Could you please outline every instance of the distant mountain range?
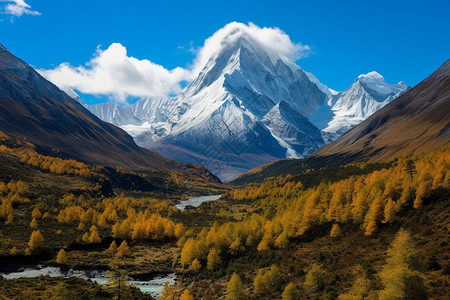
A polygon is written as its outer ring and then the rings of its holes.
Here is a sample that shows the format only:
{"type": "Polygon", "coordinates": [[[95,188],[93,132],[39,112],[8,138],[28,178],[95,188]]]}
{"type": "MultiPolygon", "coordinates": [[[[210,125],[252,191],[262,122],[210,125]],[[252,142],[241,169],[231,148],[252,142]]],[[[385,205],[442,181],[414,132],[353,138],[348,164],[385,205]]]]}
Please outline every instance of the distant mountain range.
{"type": "Polygon", "coordinates": [[[303,174],[310,168],[320,168],[330,166],[337,166],[357,162],[376,162],[389,160],[402,155],[414,155],[439,149],[450,144],[450,59],[436,71],[413,88],[379,110],[335,141],[318,150],[306,159],[299,160],[295,159],[287,159],[268,164],[252,170],[242,175],[229,183],[239,185],[254,182],[261,182],[267,177],[303,174]]]}
{"type": "Polygon", "coordinates": [[[450,60],[447,60],[441,67],[411,90],[385,106],[334,142],[329,144],[315,152],[311,157],[334,157],[333,160],[337,162],[372,161],[377,161],[405,154],[418,154],[435,150],[449,144],[450,140],[450,60]]]}
{"type": "Polygon", "coordinates": [[[92,164],[97,164],[113,167],[120,166],[129,170],[142,171],[166,178],[172,172],[177,172],[194,178],[214,181],[218,179],[202,166],[185,164],[165,159],[158,154],[137,146],[132,137],[116,126],[101,120],[61,90],[38,74],[35,70],[23,61],[13,55],[4,47],[0,44],[0,130],[13,137],[27,140],[39,147],[44,152],[53,152],[57,150],[61,156],[77,159],[92,164]]]}
{"type": "Polygon", "coordinates": [[[331,91],[329,94],[329,99],[327,103],[317,109],[315,114],[310,120],[326,133],[329,134],[327,141],[331,141],[340,136],[353,127],[358,124],[396,98],[410,89],[403,81],[396,84],[388,84],[381,75],[374,71],[367,74],[360,75],[350,87],[342,92],[337,92],[331,91]]]}
{"type": "Polygon", "coordinates": [[[122,106],[112,103],[99,104],[86,107],[101,119],[119,126],[133,136],[137,144],[159,153],[163,156],[185,162],[202,164],[222,179],[230,179],[252,168],[284,158],[304,158],[334,139],[409,89],[403,82],[393,85],[387,83],[382,76],[375,72],[360,76],[348,90],[338,93],[323,85],[313,74],[304,71],[290,60],[266,49],[250,37],[244,35],[232,44],[223,47],[218,54],[210,59],[196,79],[189,84],[180,94],[174,97],[146,98],[128,106],[122,106]]]}

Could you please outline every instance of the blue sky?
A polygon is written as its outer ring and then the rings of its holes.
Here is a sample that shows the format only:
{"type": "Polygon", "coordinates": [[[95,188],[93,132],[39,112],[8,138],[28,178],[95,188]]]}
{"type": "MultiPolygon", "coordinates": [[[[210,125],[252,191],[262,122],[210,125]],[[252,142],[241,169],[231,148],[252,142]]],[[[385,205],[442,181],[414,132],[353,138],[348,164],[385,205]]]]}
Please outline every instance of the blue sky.
{"type": "MultiPolygon", "coordinates": [[[[147,59],[170,70],[179,67],[188,67],[196,56],[188,49],[201,47],[205,40],[228,23],[235,21],[247,24],[251,22],[262,27],[277,27],[286,33],[293,42],[310,46],[312,50],[310,55],[297,61],[302,68],[315,74],[323,83],[336,90],[345,90],[359,74],[375,70],[382,74],[388,82],[395,83],[402,80],[411,85],[417,84],[450,57],[450,20],[448,16],[450,1],[391,1],[244,1],[144,1],[86,0],[70,1],[26,0],[30,10],[41,14],[15,16],[7,13],[4,5],[22,3],[23,0],[10,1],[0,0],[3,12],[0,16],[0,42],[14,54],[39,69],[52,69],[65,62],[76,67],[85,64],[91,60],[98,46],[104,50],[114,43],[120,43],[127,51],[127,55],[140,59],[147,59]]],[[[105,101],[105,96],[98,99],[90,98],[88,102],[105,101]]]]}

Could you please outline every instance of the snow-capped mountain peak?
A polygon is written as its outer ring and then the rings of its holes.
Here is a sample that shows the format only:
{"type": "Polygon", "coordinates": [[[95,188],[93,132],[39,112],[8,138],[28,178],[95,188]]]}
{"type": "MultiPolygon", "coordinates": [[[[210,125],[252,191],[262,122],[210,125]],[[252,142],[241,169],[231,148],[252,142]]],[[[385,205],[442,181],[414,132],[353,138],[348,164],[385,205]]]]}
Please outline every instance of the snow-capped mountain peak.
{"type": "Polygon", "coordinates": [[[411,88],[403,82],[392,84],[387,83],[382,75],[375,71],[359,75],[350,87],[344,91],[331,96],[330,99],[326,105],[318,108],[315,114],[312,118],[313,123],[330,135],[334,139],[361,122],[378,110],[411,88]]]}
{"type": "Polygon", "coordinates": [[[216,54],[209,59],[197,77],[181,92],[175,97],[162,99],[149,98],[140,100],[127,108],[131,115],[123,111],[123,107],[108,107],[109,111],[103,111],[103,107],[96,107],[91,110],[111,122],[120,125],[131,134],[140,145],[159,152],[165,156],[183,161],[203,164],[223,179],[229,179],[248,169],[285,157],[303,157],[311,153],[324,143],[319,130],[307,120],[314,112],[317,106],[326,103],[328,98],[295,63],[267,48],[249,35],[243,34],[227,43],[216,54]],[[209,146],[214,148],[214,154],[206,153],[209,146]]]}
{"type": "Polygon", "coordinates": [[[396,84],[389,84],[385,81],[384,77],[375,71],[373,71],[366,74],[362,74],[358,76],[357,80],[364,85],[366,89],[372,90],[381,95],[385,95],[394,94],[394,95],[407,89],[407,85],[402,81],[396,84]]]}
{"type": "Polygon", "coordinates": [[[382,75],[375,71],[372,71],[366,74],[360,74],[357,78],[358,80],[363,81],[369,82],[370,81],[376,81],[383,80],[384,82],[384,78],[382,75]]]}
{"type": "Polygon", "coordinates": [[[373,72],[359,76],[348,90],[339,93],[322,84],[313,74],[304,71],[290,59],[265,46],[259,41],[246,34],[241,34],[221,44],[217,52],[208,59],[196,78],[191,82],[175,97],[150,98],[142,99],[127,107],[109,104],[95,105],[89,109],[101,118],[120,126],[132,135],[139,145],[158,152],[164,156],[184,162],[203,164],[222,179],[230,179],[251,168],[286,157],[298,158],[305,157],[358,123],[393,99],[406,88],[406,84],[389,85],[380,74],[373,72]]]}

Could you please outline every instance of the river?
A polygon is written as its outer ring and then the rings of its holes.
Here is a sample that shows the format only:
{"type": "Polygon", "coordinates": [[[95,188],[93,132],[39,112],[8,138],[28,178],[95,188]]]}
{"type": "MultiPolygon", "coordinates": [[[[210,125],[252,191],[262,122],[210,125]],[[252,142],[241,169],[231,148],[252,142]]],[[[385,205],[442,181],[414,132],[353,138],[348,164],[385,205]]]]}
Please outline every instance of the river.
{"type": "MultiPolygon", "coordinates": [[[[66,272],[62,272],[59,267],[40,265],[31,265],[14,272],[3,274],[4,279],[28,278],[37,277],[43,275],[48,275],[54,277],[76,277],[84,279],[89,279],[101,285],[105,285],[109,279],[106,275],[106,271],[102,270],[87,270],[89,269],[79,270],[71,269],[66,272]]],[[[152,297],[157,298],[160,296],[165,283],[167,282],[171,285],[174,285],[176,281],[176,275],[173,273],[167,273],[165,274],[159,274],[148,280],[138,280],[130,276],[127,279],[129,284],[136,286],[138,288],[144,293],[150,294],[152,297]]],[[[203,203],[209,201],[214,201],[219,199],[222,195],[210,195],[190,198],[179,203],[175,206],[182,211],[188,206],[198,207],[203,203]]]]}
{"type": "MultiPolygon", "coordinates": [[[[28,266],[18,271],[5,274],[3,274],[3,278],[7,279],[26,278],[38,277],[42,275],[48,275],[52,277],[76,277],[84,279],[89,279],[101,285],[105,285],[110,278],[106,276],[106,271],[102,270],[90,270],[86,269],[82,270],[76,270],[72,269],[63,273],[59,267],[39,265],[34,265],[32,266],[28,266]]],[[[165,283],[167,282],[171,285],[174,285],[176,281],[176,275],[173,273],[168,273],[166,274],[159,274],[148,280],[137,280],[130,276],[127,279],[129,284],[133,285],[140,289],[144,293],[150,294],[152,297],[157,298],[160,296],[165,283]]]]}
{"type": "Polygon", "coordinates": [[[213,201],[217,200],[222,196],[220,195],[211,195],[209,196],[203,196],[190,198],[186,200],[182,201],[178,204],[176,206],[180,211],[184,210],[186,206],[190,206],[197,207],[201,205],[203,203],[209,201],[213,201]]]}

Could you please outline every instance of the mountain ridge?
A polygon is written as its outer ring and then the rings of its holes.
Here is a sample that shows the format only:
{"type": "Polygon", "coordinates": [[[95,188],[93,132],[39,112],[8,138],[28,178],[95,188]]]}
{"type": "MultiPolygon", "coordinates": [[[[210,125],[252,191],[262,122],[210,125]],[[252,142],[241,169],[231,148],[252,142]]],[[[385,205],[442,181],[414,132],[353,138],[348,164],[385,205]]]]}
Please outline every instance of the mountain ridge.
{"type": "Polygon", "coordinates": [[[50,149],[56,149],[69,156],[91,164],[99,164],[113,167],[120,166],[133,171],[149,171],[161,174],[174,170],[187,174],[185,170],[191,168],[197,176],[216,180],[216,178],[203,167],[183,164],[165,159],[160,155],[137,146],[132,137],[120,128],[101,120],[82,106],[78,101],[73,99],[54,85],[45,79],[26,63],[9,52],[3,45],[0,49],[0,130],[11,136],[18,138],[25,138],[37,146],[50,149]]]}
{"type": "Polygon", "coordinates": [[[159,153],[165,157],[191,163],[202,163],[224,180],[230,179],[254,167],[283,158],[304,158],[327,143],[333,140],[390,101],[408,88],[403,82],[400,86],[387,84],[383,77],[375,72],[359,76],[352,86],[358,85],[355,99],[346,97],[346,91],[339,93],[322,84],[314,75],[303,70],[287,58],[270,51],[246,35],[225,46],[215,56],[211,57],[197,77],[177,95],[173,97],[145,98],[125,107],[115,104],[100,104],[86,107],[103,120],[114,123],[132,135],[138,145],[159,153]],[[205,154],[209,148],[214,148],[214,157],[208,158],[205,154]],[[367,81],[367,86],[363,87],[359,81],[367,81]],[[334,121],[335,127],[328,131],[334,121]]]}
{"type": "Polygon", "coordinates": [[[240,185],[252,182],[261,182],[268,177],[301,174],[310,169],[319,169],[325,167],[337,167],[345,164],[359,162],[375,162],[386,161],[402,155],[414,155],[439,149],[448,145],[450,141],[450,60],[447,60],[442,66],[421,82],[410,90],[382,108],[364,121],[347,132],[342,137],[318,150],[306,159],[285,159],[253,169],[228,182],[233,185],[240,185]]]}
{"type": "Polygon", "coordinates": [[[340,139],[315,152],[313,156],[325,156],[346,153],[368,161],[390,158],[395,155],[414,154],[444,146],[448,141],[450,134],[450,60],[446,60],[438,69],[408,92],[382,108],[359,125],[348,132],[340,139]],[[364,149],[360,152],[356,151],[357,147],[364,149]]]}
{"type": "MultiPolygon", "coordinates": [[[[267,52],[258,45],[239,38],[234,44],[225,48],[218,56],[211,59],[197,78],[186,87],[178,96],[171,98],[167,105],[161,103],[151,109],[162,111],[161,122],[146,122],[143,127],[148,126],[146,130],[139,126],[127,125],[123,127],[132,134],[140,145],[176,159],[180,157],[192,162],[198,162],[198,157],[213,144],[218,154],[207,167],[212,169],[223,178],[230,178],[263,162],[268,162],[285,157],[288,150],[293,149],[289,146],[290,140],[279,143],[280,138],[273,136],[266,124],[270,122],[268,112],[281,101],[287,102],[299,114],[308,116],[314,112],[315,106],[326,101],[326,96],[311,82],[298,66],[295,70],[281,58],[267,52]],[[191,157],[184,155],[190,151],[191,157]],[[180,153],[179,148],[185,148],[180,153]]],[[[318,147],[309,145],[323,144],[322,136],[316,134],[310,135],[303,135],[302,143],[311,153],[318,147]]],[[[306,118],[303,123],[310,123],[306,118]]],[[[314,128],[311,123],[308,128],[314,128]]],[[[300,153],[301,156],[310,153],[300,153]]]]}

